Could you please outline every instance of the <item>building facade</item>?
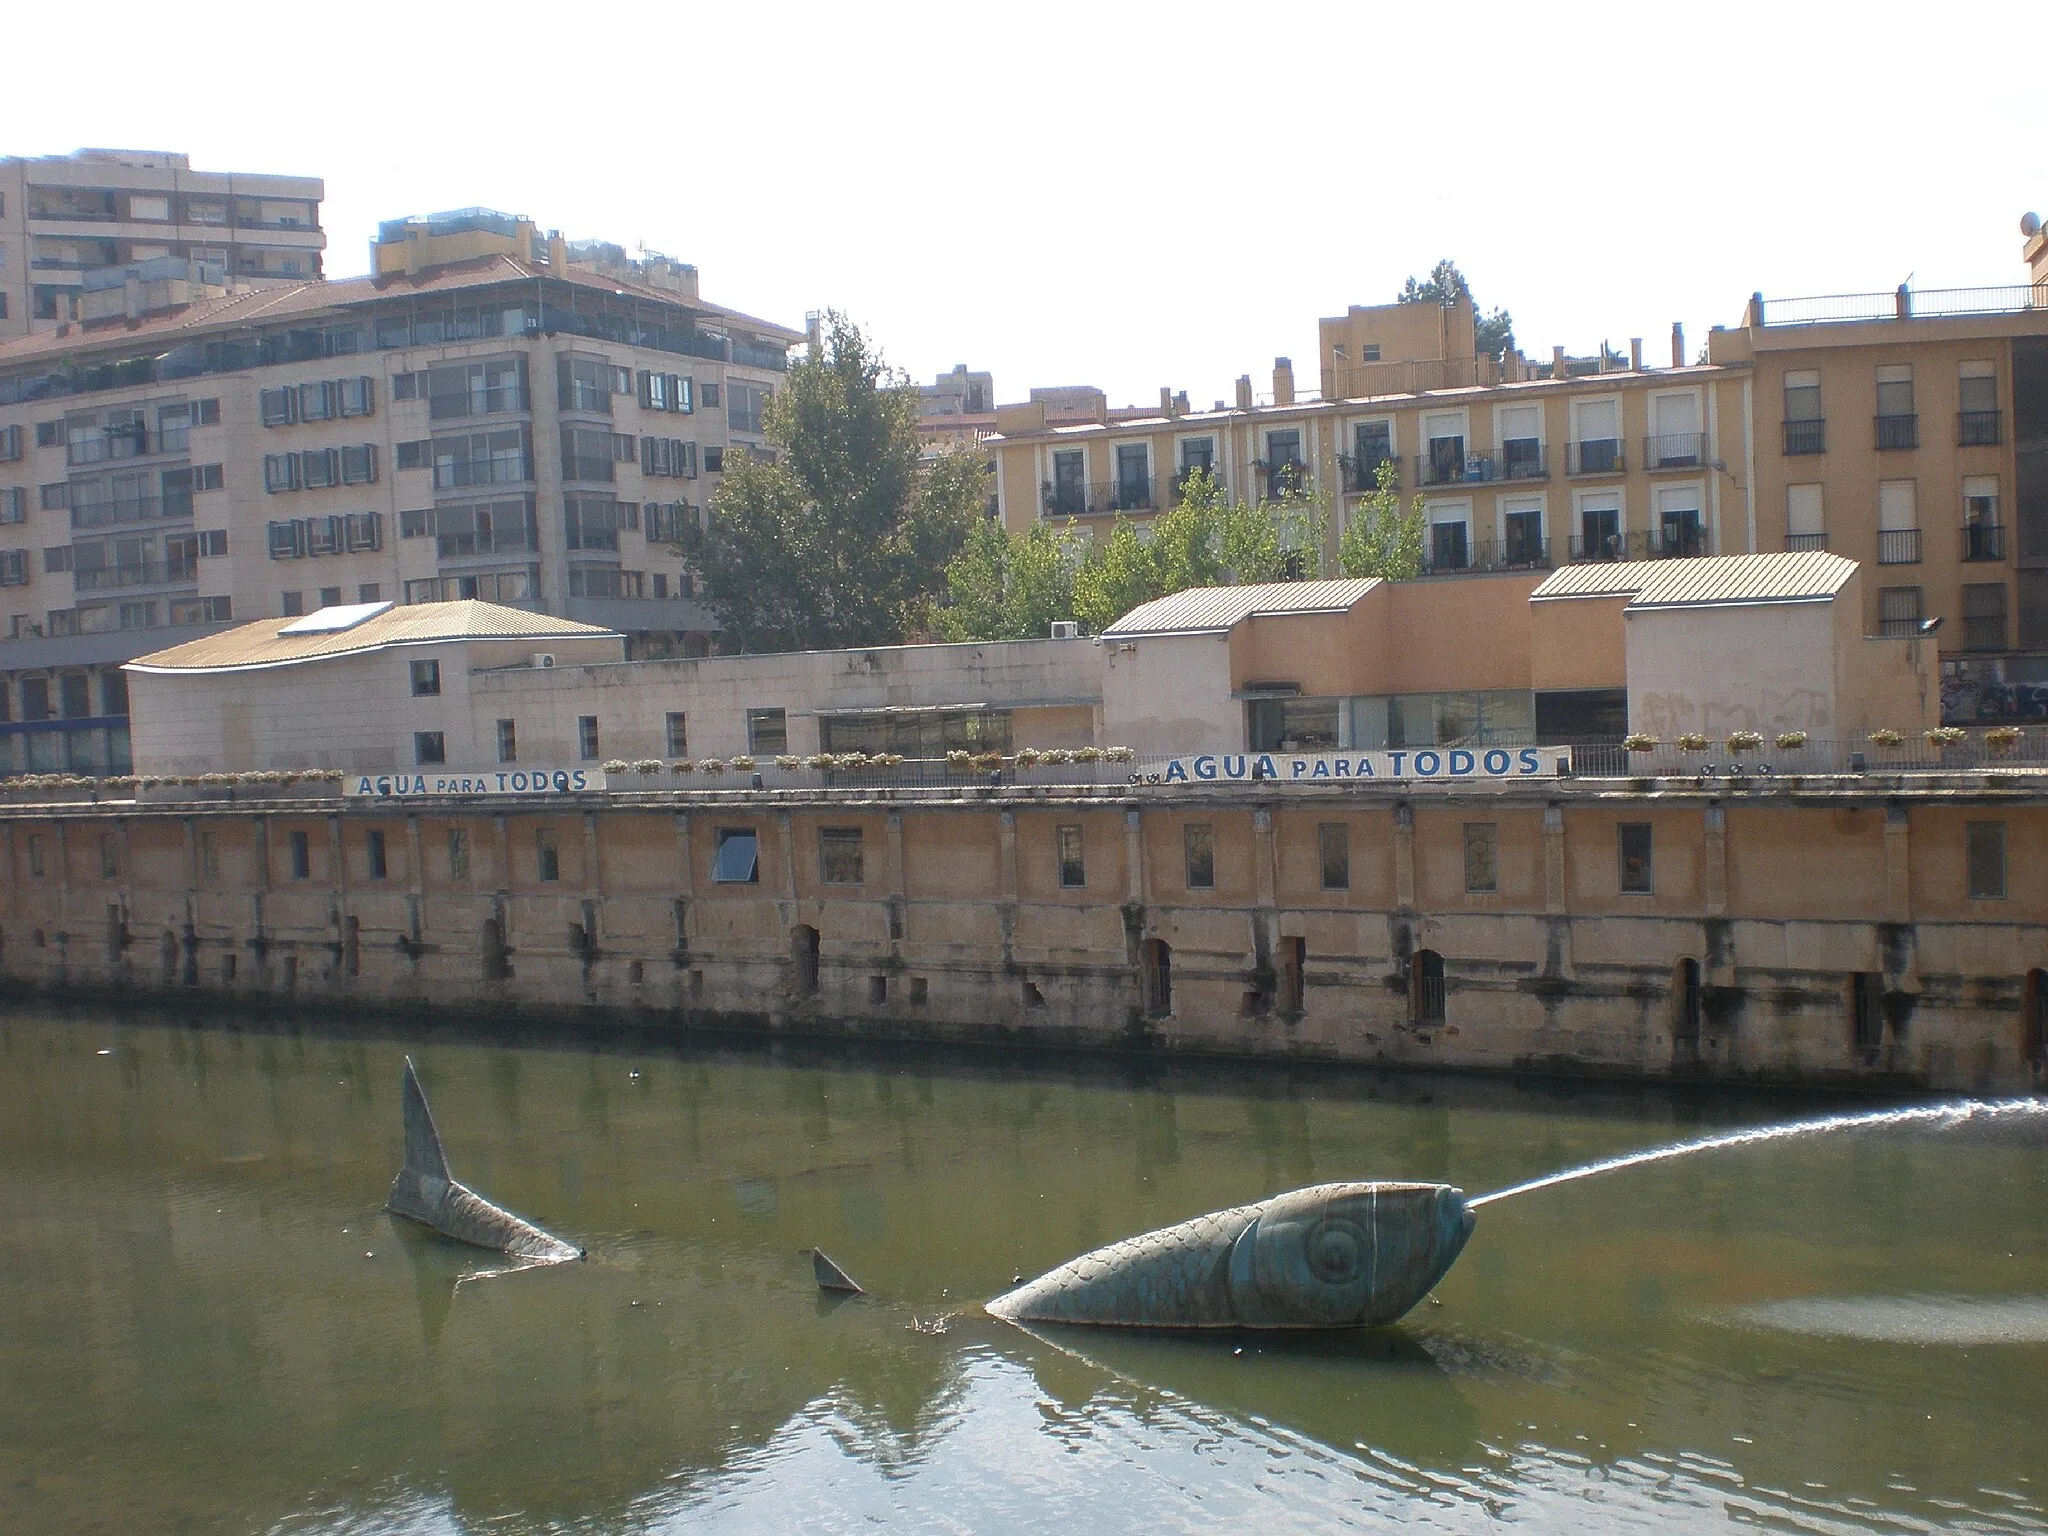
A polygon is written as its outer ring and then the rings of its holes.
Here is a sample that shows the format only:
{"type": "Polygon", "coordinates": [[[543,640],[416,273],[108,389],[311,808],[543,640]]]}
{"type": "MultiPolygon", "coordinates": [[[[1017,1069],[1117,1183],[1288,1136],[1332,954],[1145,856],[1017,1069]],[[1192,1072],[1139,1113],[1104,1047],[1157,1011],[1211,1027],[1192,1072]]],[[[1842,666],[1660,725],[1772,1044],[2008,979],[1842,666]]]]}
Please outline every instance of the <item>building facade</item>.
{"type": "Polygon", "coordinates": [[[435,221],[395,221],[401,259],[375,277],[224,292],[154,311],[131,284],[131,313],[0,344],[0,770],[118,771],[128,759],[120,662],[212,626],[357,602],[480,599],[592,622],[632,637],[639,654],[704,653],[715,626],[698,593],[689,555],[729,450],[765,451],[761,414],[801,333],[696,299],[694,268],[650,273],[577,262],[558,239],[536,243],[526,222],[477,210],[435,221]]]}
{"type": "Polygon", "coordinates": [[[181,153],[88,149],[68,156],[0,159],[0,338],[21,336],[80,321],[85,275],[98,271],[168,258],[206,268],[218,280],[256,286],[297,283],[321,278],[325,235],[319,220],[324,188],[321,178],[194,171],[181,153]]]}

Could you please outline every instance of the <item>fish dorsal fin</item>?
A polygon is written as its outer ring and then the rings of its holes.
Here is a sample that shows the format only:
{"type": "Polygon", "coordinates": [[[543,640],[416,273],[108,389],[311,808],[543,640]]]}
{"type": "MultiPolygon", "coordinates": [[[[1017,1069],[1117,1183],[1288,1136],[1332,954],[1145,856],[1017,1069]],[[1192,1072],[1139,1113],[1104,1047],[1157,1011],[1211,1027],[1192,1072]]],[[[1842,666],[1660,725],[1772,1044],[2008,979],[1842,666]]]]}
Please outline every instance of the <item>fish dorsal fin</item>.
{"type": "Polygon", "coordinates": [[[865,1294],[864,1290],[838,1265],[821,1250],[813,1248],[812,1253],[815,1280],[820,1288],[828,1291],[853,1294],[865,1294]]]}
{"type": "Polygon", "coordinates": [[[405,1059],[402,1088],[405,1141],[405,1171],[423,1178],[430,1177],[453,1182],[442,1143],[410,1056],[405,1059]]]}

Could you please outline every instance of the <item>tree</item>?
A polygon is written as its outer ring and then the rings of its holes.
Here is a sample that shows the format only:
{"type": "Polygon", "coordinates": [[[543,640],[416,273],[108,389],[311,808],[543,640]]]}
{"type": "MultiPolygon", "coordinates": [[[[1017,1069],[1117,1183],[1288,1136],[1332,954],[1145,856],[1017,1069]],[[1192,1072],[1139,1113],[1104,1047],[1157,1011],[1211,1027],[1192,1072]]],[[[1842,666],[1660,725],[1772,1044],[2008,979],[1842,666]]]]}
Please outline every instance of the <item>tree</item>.
{"type": "Polygon", "coordinates": [[[822,344],[792,366],[764,412],[764,430],[777,451],[772,461],[729,449],[723,481],[713,497],[700,565],[729,650],[779,650],[893,643],[924,622],[945,584],[944,570],[966,540],[986,502],[985,469],[974,454],[962,452],[920,465],[914,388],[889,369],[870,338],[848,318],[834,310],[825,316],[822,344]]]}
{"type": "Polygon", "coordinates": [[[1131,522],[1119,515],[1102,547],[1075,573],[1075,617],[1089,633],[1100,633],[1118,618],[1143,603],[1164,594],[1158,562],[1131,522]]]}
{"type": "Polygon", "coordinates": [[[944,638],[955,641],[1047,638],[1051,623],[1075,617],[1075,578],[1083,556],[1071,522],[1064,531],[1040,522],[1021,536],[1012,537],[996,519],[982,518],[945,572],[952,603],[936,615],[935,627],[944,638]]]}
{"type": "Polygon", "coordinates": [[[1475,317],[1475,353],[1500,360],[1515,344],[1511,315],[1499,307],[1489,312],[1481,312],[1466,279],[1454,262],[1447,258],[1439,261],[1423,281],[1409,276],[1395,299],[1402,304],[1423,302],[1449,306],[1462,298],[1472,303],[1475,317]]]}
{"type": "Polygon", "coordinates": [[[1400,506],[1398,462],[1386,461],[1378,465],[1374,489],[1360,497],[1338,547],[1338,567],[1346,577],[1378,577],[1389,580],[1409,580],[1421,575],[1426,516],[1419,493],[1405,514],[1400,506]]]}

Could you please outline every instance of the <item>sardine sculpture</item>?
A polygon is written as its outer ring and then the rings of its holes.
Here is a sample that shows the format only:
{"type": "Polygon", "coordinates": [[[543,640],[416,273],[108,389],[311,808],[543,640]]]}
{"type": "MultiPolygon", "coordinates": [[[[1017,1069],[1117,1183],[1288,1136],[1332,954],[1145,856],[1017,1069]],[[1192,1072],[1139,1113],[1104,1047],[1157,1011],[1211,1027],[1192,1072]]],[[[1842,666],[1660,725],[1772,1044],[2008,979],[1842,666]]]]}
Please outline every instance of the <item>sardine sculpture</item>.
{"type": "Polygon", "coordinates": [[[386,1208],[460,1242],[540,1262],[561,1262],[585,1258],[585,1252],[490,1202],[452,1177],[441,1140],[410,1057],[406,1058],[402,1086],[406,1159],[390,1190],[386,1208]]]}
{"type": "Polygon", "coordinates": [[[1422,1183],[1333,1183],[1298,1189],[1255,1204],[1218,1211],[1094,1250],[986,1303],[988,1312],[1007,1321],[1173,1329],[1333,1329],[1393,1323],[1427,1295],[1460,1253],[1476,1221],[1460,1190],[1422,1183]]]}

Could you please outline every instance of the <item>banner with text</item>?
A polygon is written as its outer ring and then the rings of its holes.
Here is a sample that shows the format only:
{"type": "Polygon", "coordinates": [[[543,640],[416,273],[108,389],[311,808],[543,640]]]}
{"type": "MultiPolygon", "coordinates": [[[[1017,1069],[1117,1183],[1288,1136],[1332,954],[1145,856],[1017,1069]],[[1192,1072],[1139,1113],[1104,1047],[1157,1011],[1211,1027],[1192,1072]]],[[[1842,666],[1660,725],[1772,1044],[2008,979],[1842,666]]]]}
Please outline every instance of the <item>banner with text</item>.
{"type": "Polygon", "coordinates": [[[483,797],[558,795],[605,790],[607,777],[601,767],[581,766],[574,768],[498,768],[485,771],[449,772],[396,771],[384,773],[352,773],[343,779],[344,795],[374,798],[483,797]]]}
{"type": "Polygon", "coordinates": [[[1432,780],[1500,780],[1554,777],[1571,772],[1569,747],[1477,747],[1306,754],[1285,753],[1209,754],[1174,758],[1145,772],[1145,779],[1168,783],[1247,782],[1314,782],[1318,783],[1432,780]]]}

